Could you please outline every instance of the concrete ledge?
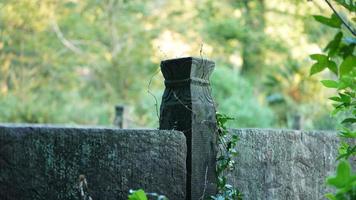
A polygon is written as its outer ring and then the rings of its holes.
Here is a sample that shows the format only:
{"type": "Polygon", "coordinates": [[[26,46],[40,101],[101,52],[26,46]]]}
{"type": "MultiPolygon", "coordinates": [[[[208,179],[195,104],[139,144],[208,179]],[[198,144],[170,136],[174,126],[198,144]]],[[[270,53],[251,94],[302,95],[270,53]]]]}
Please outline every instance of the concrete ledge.
{"type": "Polygon", "coordinates": [[[126,199],[129,189],[142,188],[149,192],[155,192],[166,195],[172,200],[180,200],[185,199],[186,183],[186,143],[184,135],[180,132],[176,131],[142,130],[129,130],[105,128],[65,127],[29,125],[22,125],[0,124],[0,199],[5,200],[49,200],[55,200],[78,199],[78,176],[83,173],[87,178],[91,195],[94,200],[119,200],[126,199]]]}
{"type": "Polygon", "coordinates": [[[288,199],[299,200],[316,200],[325,199],[324,194],[328,192],[324,182],[327,176],[333,174],[335,169],[338,145],[338,138],[336,132],[310,131],[276,130],[270,129],[232,129],[232,132],[240,136],[240,140],[238,144],[239,155],[236,160],[237,164],[237,168],[229,174],[232,182],[240,188],[245,196],[244,199],[263,200],[284,200],[288,199]]]}

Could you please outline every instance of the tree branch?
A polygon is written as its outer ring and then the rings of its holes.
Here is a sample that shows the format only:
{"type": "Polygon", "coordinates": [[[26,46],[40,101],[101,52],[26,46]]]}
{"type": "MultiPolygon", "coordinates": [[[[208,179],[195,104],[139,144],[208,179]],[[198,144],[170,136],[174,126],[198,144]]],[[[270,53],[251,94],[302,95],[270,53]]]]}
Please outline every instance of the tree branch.
{"type": "Polygon", "coordinates": [[[80,54],[84,53],[82,51],[68,40],[65,38],[58,25],[55,19],[52,19],[52,23],[51,21],[52,27],[58,38],[62,43],[62,44],[70,50],[74,52],[75,53],[80,54]]]}

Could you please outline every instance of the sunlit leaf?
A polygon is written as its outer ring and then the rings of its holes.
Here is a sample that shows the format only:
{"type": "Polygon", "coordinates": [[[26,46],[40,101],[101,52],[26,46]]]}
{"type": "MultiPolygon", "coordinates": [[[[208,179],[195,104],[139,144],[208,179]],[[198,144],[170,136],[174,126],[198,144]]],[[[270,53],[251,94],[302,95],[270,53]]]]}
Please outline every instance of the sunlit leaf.
{"type": "Polygon", "coordinates": [[[315,61],[321,62],[325,60],[327,60],[327,56],[322,54],[312,54],[311,56],[310,54],[310,58],[313,60],[317,60],[315,61]]]}
{"type": "Polygon", "coordinates": [[[327,68],[329,69],[336,74],[337,74],[337,66],[335,62],[331,60],[328,60],[326,64],[327,68]]]}
{"type": "Polygon", "coordinates": [[[334,28],[340,28],[342,23],[342,21],[334,14],[332,14],[330,18],[325,17],[320,15],[314,15],[314,19],[323,24],[334,28]]]}
{"type": "Polygon", "coordinates": [[[331,177],[327,179],[327,183],[337,188],[341,188],[345,186],[350,180],[351,176],[351,167],[349,163],[347,161],[343,160],[341,161],[340,161],[337,167],[336,174],[336,176],[335,177],[331,177]]]}
{"type": "Polygon", "coordinates": [[[341,102],[342,102],[341,98],[339,97],[333,96],[335,97],[330,97],[329,99],[334,101],[341,102]]]}
{"type": "Polygon", "coordinates": [[[348,87],[352,87],[353,86],[354,78],[352,76],[348,75],[345,75],[339,78],[340,81],[339,82],[339,89],[344,89],[348,87]]]}
{"type": "Polygon", "coordinates": [[[356,67],[356,56],[350,56],[348,57],[342,62],[340,66],[339,71],[340,76],[346,75],[347,74],[353,69],[356,67]]]}
{"type": "Polygon", "coordinates": [[[148,199],[145,192],[143,191],[145,190],[140,189],[136,191],[135,191],[131,194],[128,196],[128,200],[148,200],[148,199]]]}
{"type": "Polygon", "coordinates": [[[340,132],[340,136],[346,138],[356,138],[356,131],[353,131],[346,129],[340,132]]]}
{"type": "Polygon", "coordinates": [[[310,71],[310,75],[312,75],[318,73],[322,71],[326,68],[328,68],[335,73],[337,67],[335,62],[331,60],[329,60],[328,56],[321,54],[313,54],[309,56],[311,57],[310,58],[318,62],[314,64],[313,64],[310,71]]]}
{"type": "Polygon", "coordinates": [[[321,82],[325,87],[332,88],[338,88],[338,84],[339,85],[337,81],[331,80],[322,80],[321,82]]]}
{"type": "Polygon", "coordinates": [[[350,103],[352,98],[348,95],[341,93],[339,93],[339,94],[341,98],[342,102],[349,104],[350,103]]]}
{"type": "Polygon", "coordinates": [[[326,195],[325,193],[325,197],[326,197],[330,200],[337,200],[335,196],[331,193],[327,193],[326,195]]]}
{"type": "Polygon", "coordinates": [[[322,71],[326,68],[326,66],[320,63],[316,63],[314,64],[313,64],[310,71],[310,75],[313,75],[322,71]]]}

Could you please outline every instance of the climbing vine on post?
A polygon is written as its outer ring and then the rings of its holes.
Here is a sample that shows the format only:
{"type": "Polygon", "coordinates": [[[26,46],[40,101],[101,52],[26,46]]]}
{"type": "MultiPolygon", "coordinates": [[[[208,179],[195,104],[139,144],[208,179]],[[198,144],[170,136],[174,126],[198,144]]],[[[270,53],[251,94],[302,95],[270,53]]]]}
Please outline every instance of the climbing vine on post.
{"type": "MultiPolygon", "coordinates": [[[[311,68],[310,75],[313,75],[327,69],[331,71],[334,75],[335,79],[331,80],[324,80],[320,82],[326,87],[336,89],[337,95],[329,98],[333,102],[334,110],[332,114],[342,113],[347,117],[341,122],[342,127],[339,135],[342,141],[339,150],[339,154],[338,158],[339,162],[337,167],[336,176],[327,178],[327,184],[337,189],[336,194],[330,193],[326,194],[326,197],[331,200],[347,200],[356,199],[356,173],[352,171],[349,158],[356,155],[356,146],[354,142],[349,142],[356,139],[356,133],[354,124],[356,123],[356,58],[355,54],[356,38],[356,32],[350,23],[338,13],[330,1],[324,0],[334,13],[330,17],[318,16],[314,16],[315,20],[329,27],[337,30],[336,34],[332,40],[326,46],[323,54],[314,54],[310,56],[315,62],[311,68]],[[345,29],[341,28],[343,24],[345,29]]],[[[351,14],[356,12],[356,2],[345,0],[335,0],[336,3],[348,10],[351,14]]],[[[352,20],[356,21],[354,17],[352,20]]]]}
{"type": "Polygon", "coordinates": [[[235,119],[226,115],[217,113],[216,115],[218,128],[218,145],[220,149],[218,155],[216,168],[217,176],[218,181],[217,184],[218,193],[214,196],[211,197],[211,199],[216,200],[242,200],[242,194],[238,189],[227,183],[227,178],[226,176],[227,172],[233,170],[236,164],[234,159],[238,154],[236,147],[239,140],[238,135],[230,135],[226,127],[227,122],[235,119]]]}

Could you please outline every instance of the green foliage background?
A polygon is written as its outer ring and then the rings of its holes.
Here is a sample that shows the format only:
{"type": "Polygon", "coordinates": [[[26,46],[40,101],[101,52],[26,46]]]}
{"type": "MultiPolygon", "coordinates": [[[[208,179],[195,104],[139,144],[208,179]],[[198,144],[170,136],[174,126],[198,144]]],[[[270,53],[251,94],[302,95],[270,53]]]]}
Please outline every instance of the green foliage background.
{"type": "MultiPolygon", "coordinates": [[[[321,52],[321,48],[333,34],[325,31],[325,27],[314,21],[311,16],[320,13],[331,13],[324,4],[318,1],[308,2],[300,0],[279,1],[253,0],[234,1],[230,0],[200,0],[196,1],[184,0],[165,1],[159,0],[146,1],[142,0],[23,0],[19,1],[7,0],[0,0],[0,122],[58,123],[75,124],[94,124],[107,125],[112,124],[115,104],[126,104],[129,109],[129,123],[130,127],[157,126],[158,122],[156,111],[155,100],[147,91],[148,89],[160,100],[163,89],[163,79],[160,73],[156,74],[160,60],[190,55],[212,59],[216,62],[216,69],[212,78],[213,93],[216,99],[219,111],[237,118],[237,122],[230,122],[236,127],[282,127],[293,128],[294,116],[301,116],[303,128],[331,129],[335,128],[328,114],[331,107],[325,100],[330,91],[322,88],[318,82],[320,77],[310,77],[307,72],[312,61],[308,58],[309,54],[321,52]]],[[[329,73],[324,73],[320,76],[329,77],[329,73]]]]}

